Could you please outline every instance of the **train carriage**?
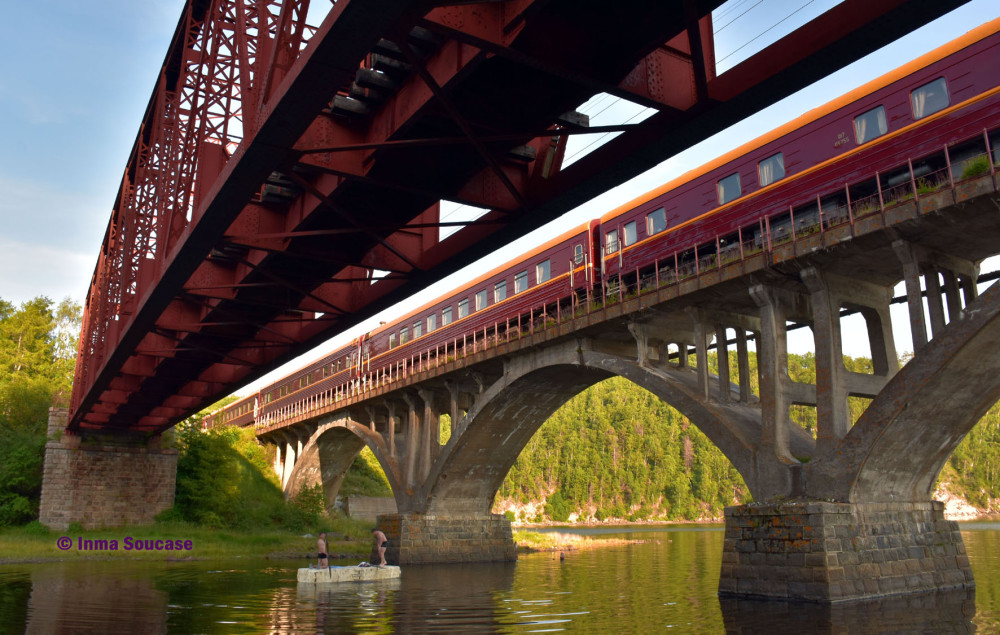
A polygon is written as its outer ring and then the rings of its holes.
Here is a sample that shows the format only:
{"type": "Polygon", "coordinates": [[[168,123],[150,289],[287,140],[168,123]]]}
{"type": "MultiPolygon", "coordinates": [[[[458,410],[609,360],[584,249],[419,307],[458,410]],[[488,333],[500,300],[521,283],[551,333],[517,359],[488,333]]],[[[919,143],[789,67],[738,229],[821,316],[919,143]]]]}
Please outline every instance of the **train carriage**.
{"type": "Polygon", "coordinates": [[[415,354],[431,354],[453,344],[457,334],[485,333],[487,337],[504,336],[508,328],[515,328],[517,323],[510,325],[510,317],[527,314],[531,320],[532,310],[541,309],[569,296],[572,290],[585,288],[593,283],[592,233],[589,224],[574,229],[540,246],[514,263],[502,266],[463,286],[448,296],[430,303],[383,327],[372,333],[373,364],[378,367],[390,367],[401,363],[415,354]]]}
{"type": "Polygon", "coordinates": [[[839,98],[602,217],[605,288],[614,293],[619,275],[630,285],[640,277],[684,276],[763,248],[763,236],[784,242],[797,234],[852,221],[851,198],[861,215],[871,210],[874,197],[883,208],[924,183],[929,188],[955,164],[960,178],[966,164],[995,151],[1000,100],[1000,35],[995,21],[839,98]]]}
{"type": "Polygon", "coordinates": [[[384,381],[410,368],[459,354],[468,343],[506,337],[575,310],[580,301],[674,282],[707,269],[768,249],[799,236],[847,224],[961,179],[994,172],[1000,155],[1000,22],[995,20],[657,189],[556,238],[448,294],[361,337],[345,347],[213,415],[213,422],[247,425],[293,409],[302,401],[357,388],[364,382],[384,381]]]}

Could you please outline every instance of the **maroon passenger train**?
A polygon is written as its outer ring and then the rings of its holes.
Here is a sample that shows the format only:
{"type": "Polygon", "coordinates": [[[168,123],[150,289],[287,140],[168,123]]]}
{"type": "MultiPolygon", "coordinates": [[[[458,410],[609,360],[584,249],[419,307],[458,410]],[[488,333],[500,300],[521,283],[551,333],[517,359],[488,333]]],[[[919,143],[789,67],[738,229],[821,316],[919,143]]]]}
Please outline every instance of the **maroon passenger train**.
{"type": "Polygon", "coordinates": [[[357,339],[349,345],[212,414],[211,424],[269,425],[301,403],[322,396],[334,400],[375,383],[390,381],[412,369],[446,361],[473,347],[508,338],[579,309],[580,305],[671,283],[805,235],[843,224],[945,185],[995,171],[1000,152],[1000,19],[993,21],[745,145],[543,245],[424,306],[357,339]]]}

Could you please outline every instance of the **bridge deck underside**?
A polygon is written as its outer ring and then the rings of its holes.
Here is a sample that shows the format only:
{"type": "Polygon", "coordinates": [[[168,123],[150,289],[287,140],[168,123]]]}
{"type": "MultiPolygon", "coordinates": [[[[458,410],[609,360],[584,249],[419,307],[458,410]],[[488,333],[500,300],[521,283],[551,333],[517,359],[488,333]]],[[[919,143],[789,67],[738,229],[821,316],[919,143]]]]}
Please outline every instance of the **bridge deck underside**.
{"type": "MultiPolygon", "coordinates": [[[[366,3],[341,1],[283,78],[276,70],[271,94],[244,123],[244,140],[231,157],[220,156],[219,145],[200,156],[195,206],[189,222],[174,215],[177,226],[157,227],[158,251],[141,262],[130,297],[108,298],[98,270],[88,301],[83,350],[74,391],[70,430],[157,432],[325,339],[735,121],[957,6],[961,2],[871,3],[849,0],[723,75],[714,78],[707,22],[699,23],[719,2],[653,3],[635,0],[587,12],[568,0],[450,7],[428,11],[403,0],[366,3]],[[598,92],[611,92],[660,111],[561,173],[559,149],[551,140],[573,133],[559,118],[598,92]],[[363,58],[385,40],[395,42],[408,73],[359,115],[337,113],[336,93],[347,91],[363,58]],[[436,241],[441,198],[469,203],[492,210],[445,242],[436,241]],[[286,196],[255,198],[274,173],[281,173],[286,196]],[[526,144],[536,149],[535,160],[511,160],[510,150],[526,144]],[[644,89],[623,88],[625,80],[639,71],[650,79],[644,89]],[[649,76],[666,57],[673,72],[649,76]],[[374,270],[390,273],[373,285],[374,270]]],[[[113,215],[104,251],[131,247],[112,244],[122,231],[113,215]]],[[[136,174],[143,138],[139,138],[128,174],[136,174]]],[[[177,69],[171,58],[184,52],[171,49],[165,69],[177,69]]],[[[161,125],[151,107],[147,125],[161,125]]]]}

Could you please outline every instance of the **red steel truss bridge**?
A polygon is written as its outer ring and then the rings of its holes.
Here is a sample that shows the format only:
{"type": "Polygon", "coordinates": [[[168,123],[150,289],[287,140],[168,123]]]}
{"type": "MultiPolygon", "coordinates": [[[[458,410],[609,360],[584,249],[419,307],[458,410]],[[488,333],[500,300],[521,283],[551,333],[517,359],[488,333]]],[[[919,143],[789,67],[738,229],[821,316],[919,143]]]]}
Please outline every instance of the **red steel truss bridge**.
{"type": "Polygon", "coordinates": [[[155,434],[320,342],[663,160],[962,4],[961,0],[847,0],[720,75],[715,72],[710,14],[721,1],[619,0],[611,4],[556,0],[461,1],[335,0],[317,28],[306,24],[309,0],[188,0],[151,96],[118,192],[86,302],[68,431],[155,434]],[[657,110],[640,124],[596,128],[574,110],[602,92],[657,110]],[[566,139],[573,134],[613,131],[621,135],[562,170],[566,139]],[[441,199],[490,210],[441,242],[441,199]]]}

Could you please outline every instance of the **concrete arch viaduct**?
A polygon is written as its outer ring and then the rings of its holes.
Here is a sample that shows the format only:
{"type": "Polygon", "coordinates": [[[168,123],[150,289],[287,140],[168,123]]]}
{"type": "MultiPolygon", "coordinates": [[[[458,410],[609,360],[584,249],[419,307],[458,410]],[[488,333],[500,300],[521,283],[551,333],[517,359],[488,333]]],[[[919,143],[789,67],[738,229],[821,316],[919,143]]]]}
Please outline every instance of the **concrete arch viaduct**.
{"type": "Polygon", "coordinates": [[[278,446],[276,467],[288,495],[309,484],[321,483],[331,501],[356,454],[367,444],[390,479],[398,512],[379,519],[390,540],[389,559],[401,563],[515,559],[510,523],[489,511],[496,492],[524,445],[557,408],[588,386],[617,374],[648,390],[689,418],[721,449],[743,476],[756,502],[727,509],[720,593],[826,602],[975,585],[957,525],[943,518],[943,505],[930,499],[933,483],[948,456],[1000,394],[1000,287],[977,293],[979,263],[1000,245],[1000,175],[987,175],[838,227],[803,235],[759,253],[593,305],[584,310],[489,338],[474,338],[454,355],[417,362],[396,375],[371,377],[336,393],[318,395],[255,423],[259,439],[278,446]],[[866,325],[874,373],[849,373],[843,361],[841,316],[844,311],[860,313],[866,325]],[[816,384],[792,382],[787,370],[787,330],[794,325],[810,327],[816,345],[816,384]],[[904,280],[915,355],[900,369],[890,313],[893,287],[904,280]],[[814,405],[818,419],[815,437],[790,421],[792,405],[814,405]],[[872,400],[862,416],[852,424],[846,409],[849,395],[872,400]],[[452,415],[452,436],[443,446],[438,437],[440,414],[452,415]],[[718,371],[709,373],[709,349],[736,353],[717,356],[718,371]],[[757,376],[750,376],[750,341],[757,356],[757,376]]]}
{"type": "Polygon", "coordinates": [[[512,340],[483,347],[441,367],[415,370],[406,380],[368,388],[349,404],[291,412],[283,421],[258,427],[261,439],[278,444],[286,491],[293,492],[306,483],[321,482],[332,496],[355,454],[365,445],[371,448],[391,481],[398,513],[381,519],[396,538],[391,556],[401,562],[511,558],[513,549],[506,520],[489,513],[493,498],[513,462],[541,424],[563,403],[590,385],[614,375],[625,377],[679,410],[711,439],[740,471],[757,503],[728,510],[722,593],[830,601],[974,584],[960,535],[931,496],[935,479],[952,451],[1000,395],[1000,356],[990,354],[1000,343],[1000,288],[977,293],[978,262],[958,257],[978,250],[958,248],[960,235],[968,236],[966,221],[989,236],[996,196],[984,191],[957,205],[961,192],[896,211],[847,244],[827,240],[816,250],[800,243],[762,263],[741,262],[737,270],[703,274],[699,279],[623,301],[512,340]],[[856,311],[864,317],[875,371],[870,375],[848,372],[842,360],[841,311],[856,311]],[[817,383],[798,384],[787,373],[787,327],[808,324],[816,341],[817,383]],[[906,282],[916,355],[899,368],[890,312],[893,285],[902,278],[906,282]],[[790,405],[815,405],[819,424],[815,438],[789,420],[790,405]],[[735,352],[736,368],[721,354],[718,372],[709,373],[709,350],[720,342],[735,352]],[[853,425],[847,414],[847,396],[872,399],[864,414],[853,425]],[[454,433],[445,445],[438,443],[438,417],[451,413],[454,433]],[[758,376],[749,376],[748,342],[753,340],[758,358],[758,376]],[[907,239],[916,233],[941,237],[937,245],[907,239]],[[767,572],[777,565],[790,569],[777,580],[767,572]],[[951,215],[946,224],[938,213],[946,207],[951,215]]]}

